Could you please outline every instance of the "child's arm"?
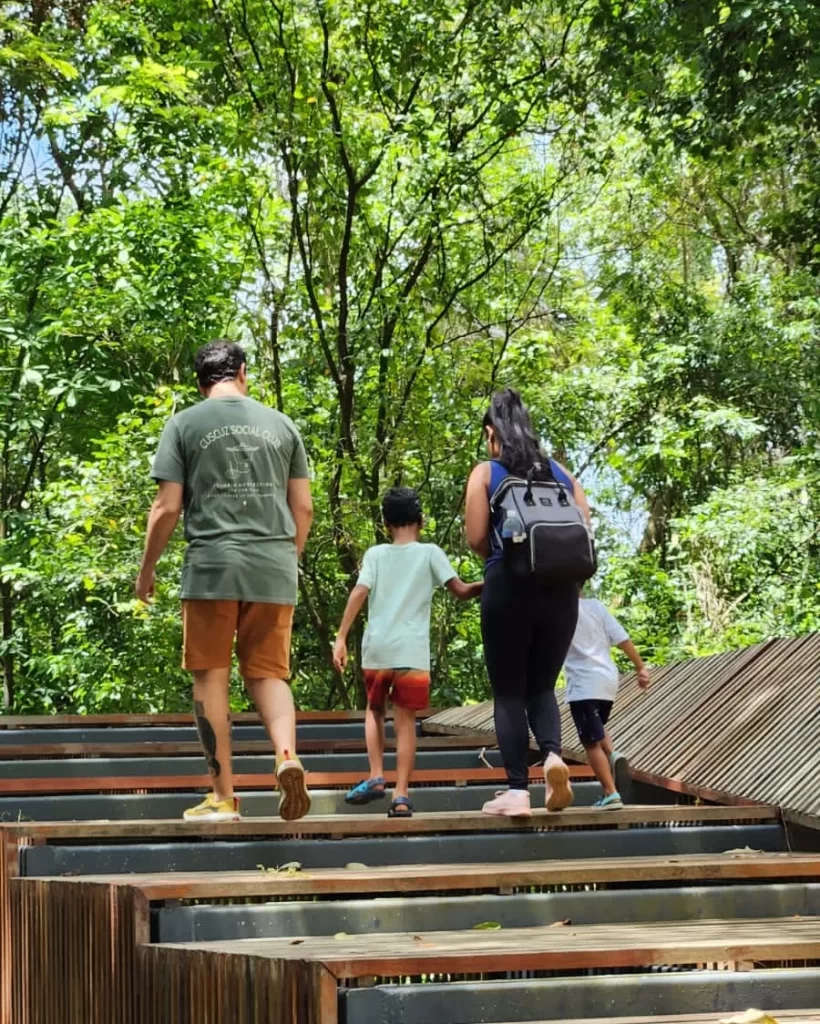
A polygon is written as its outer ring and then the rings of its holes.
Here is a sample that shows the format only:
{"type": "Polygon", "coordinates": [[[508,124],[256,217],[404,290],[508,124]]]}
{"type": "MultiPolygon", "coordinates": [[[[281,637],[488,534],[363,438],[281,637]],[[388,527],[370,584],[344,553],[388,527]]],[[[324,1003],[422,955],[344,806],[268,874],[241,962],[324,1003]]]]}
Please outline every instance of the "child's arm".
{"type": "Polygon", "coordinates": [[[464,582],[458,577],[454,577],[447,581],[446,586],[449,592],[458,599],[465,601],[479,597],[483,589],[483,581],[471,583],[464,582]]]}
{"type": "Polygon", "coordinates": [[[349,597],[337,635],[333,650],[333,662],[336,669],[340,672],[344,671],[348,662],[347,637],[352,625],[369,595],[369,588],[358,583],[353,589],[349,597]]]}
{"type": "Polygon", "coordinates": [[[635,667],[637,674],[637,678],[638,684],[641,689],[646,689],[650,681],[649,672],[632,640],[628,639],[616,645],[629,657],[635,667]]]}

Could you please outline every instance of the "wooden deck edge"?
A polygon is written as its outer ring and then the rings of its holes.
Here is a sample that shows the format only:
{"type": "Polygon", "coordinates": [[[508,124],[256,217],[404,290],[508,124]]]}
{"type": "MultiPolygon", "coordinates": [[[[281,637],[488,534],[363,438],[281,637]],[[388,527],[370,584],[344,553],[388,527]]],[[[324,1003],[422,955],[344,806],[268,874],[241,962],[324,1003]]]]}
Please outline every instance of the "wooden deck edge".
{"type": "MultiPolygon", "coordinates": [[[[164,726],[171,725],[194,725],[192,713],[187,712],[180,713],[88,715],[32,715],[0,716],[0,730],[8,729],[93,727],[114,728],[164,726]]],[[[296,723],[315,724],[363,721],[366,713],[364,710],[296,710],[296,723]]],[[[236,724],[262,724],[257,712],[237,712],[232,715],[232,721],[236,724]]],[[[415,712],[416,718],[422,720],[440,713],[445,709],[426,708],[415,712]]],[[[387,719],[393,718],[392,711],[387,711],[387,719]]]]}
{"type": "Polygon", "coordinates": [[[820,881],[820,852],[816,854],[693,854],[672,856],[512,862],[500,865],[477,863],[454,865],[408,865],[350,871],[346,869],[308,869],[291,875],[259,872],[186,872],[162,874],[27,878],[13,880],[14,887],[48,883],[60,886],[99,886],[135,889],[148,904],[174,900],[210,900],[334,894],[470,891],[507,891],[535,886],[672,882],[687,883],[745,881],[820,881]]]}
{"type": "MultiPolygon", "coordinates": [[[[585,1018],[569,1020],[550,1020],[534,1021],[530,1024],[719,1024],[723,1021],[737,1016],[746,1011],[736,1010],[717,1013],[628,1017],[585,1018]]],[[[820,1024],[820,1008],[816,1009],[807,1008],[802,1010],[769,1010],[767,1015],[778,1021],[778,1024],[820,1024]]]]}
{"type": "MultiPolygon", "coordinates": [[[[152,776],[122,776],[102,777],[91,775],[82,777],[68,778],[51,777],[0,779],[0,796],[19,795],[56,795],[74,793],[145,793],[153,791],[189,791],[208,790],[212,784],[208,775],[152,776]]],[[[417,769],[411,778],[414,785],[430,784],[445,785],[505,783],[506,775],[502,768],[417,769]]],[[[310,788],[346,788],[361,781],[363,770],[330,772],[307,772],[307,781],[310,788]]],[[[234,785],[237,790],[274,790],[276,785],[273,772],[257,774],[234,774],[234,785]]],[[[590,780],[594,777],[588,766],[572,766],[570,771],[573,781],[590,780]]],[[[535,784],[543,784],[543,771],[536,767],[530,770],[530,781],[535,784]]],[[[396,774],[393,769],[383,773],[388,786],[396,782],[396,774]]],[[[88,761],[89,768],[93,769],[93,761],[88,761]]]]}
{"type": "Polygon", "coordinates": [[[764,806],[633,805],[610,811],[581,807],[552,813],[542,809],[535,810],[530,818],[515,819],[486,816],[474,811],[435,812],[419,813],[408,819],[388,818],[378,814],[315,815],[295,821],[284,821],[277,817],[248,817],[236,822],[187,822],[177,819],[3,823],[0,830],[11,836],[48,841],[63,839],[183,839],[200,837],[235,839],[241,837],[335,835],[343,836],[440,834],[466,832],[526,832],[573,828],[615,829],[624,826],[778,822],[780,816],[776,809],[764,806]]]}
{"type": "MultiPolygon", "coordinates": [[[[75,743],[0,744],[0,761],[18,760],[88,758],[125,759],[156,757],[173,758],[202,756],[202,747],[198,741],[147,741],[75,743]]],[[[347,739],[314,739],[298,741],[298,754],[366,753],[366,742],[364,738],[347,739]]],[[[468,734],[461,736],[421,736],[417,738],[417,749],[439,751],[481,749],[484,745],[483,738],[468,734]]],[[[275,751],[268,740],[239,740],[232,743],[232,756],[259,755],[273,757],[275,751]]],[[[385,739],[385,751],[396,751],[396,739],[385,739]]]]}
{"type": "Polygon", "coordinates": [[[298,943],[278,938],[153,945],[153,949],[186,949],[234,956],[320,963],[339,979],[416,977],[431,972],[463,976],[528,971],[640,968],[752,961],[758,965],[820,960],[820,917],[774,918],[733,920],[717,919],[704,920],[580,925],[558,929],[548,925],[521,928],[506,935],[462,930],[395,934],[388,943],[385,936],[360,934],[335,940],[330,936],[307,937],[298,943]]]}

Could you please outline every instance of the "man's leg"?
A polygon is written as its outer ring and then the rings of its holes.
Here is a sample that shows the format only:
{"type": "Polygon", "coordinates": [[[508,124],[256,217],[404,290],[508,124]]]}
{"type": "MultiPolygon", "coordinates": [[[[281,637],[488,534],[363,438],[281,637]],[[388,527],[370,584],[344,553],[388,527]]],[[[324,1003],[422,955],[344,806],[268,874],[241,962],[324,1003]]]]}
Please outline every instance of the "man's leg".
{"type": "Polygon", "coordinates": [[[232,769],[231,721],[229,702],[230,669],[213,669],[193,672],[193,692],[196,724],[212,781],[214,793],[219,801],[232,799],[234,795],[232,769]]]}
{"type": "Polygon", "coordinates": [[[249,694],[260,716],[277,755],[282,756],[294,756],[296,749],[296,723],[295,708],[290,687],[285,680],[277,678],[246,678],[245,683],[249,694]]]}
{"type": "MultiPolygon", "coordinates": [[[[238,606],[236,602],[212,600],[183,600],[183,667],[192,672],[195,721],[213,784],[214,796],[221,802],[234,799],[233,787],[229,690],[231,655],[237,620],[238,606]]],[[[201,806],[185,813],[190,819],[229,811],[212,807],[208,796],[201,806]]]]}
{"type": "Polygon", "coordinates": [[[286,820],[295,820],[304,816],[309,810],[311,801],[305,782],[305,771],[296,754],[296,715],[292,695],[288,683],[293,606],[259,602],[247,602],[240,605],[237,641],[241,673],[276,752],[276,772],[280,794],[279,813],[286,820]]]}

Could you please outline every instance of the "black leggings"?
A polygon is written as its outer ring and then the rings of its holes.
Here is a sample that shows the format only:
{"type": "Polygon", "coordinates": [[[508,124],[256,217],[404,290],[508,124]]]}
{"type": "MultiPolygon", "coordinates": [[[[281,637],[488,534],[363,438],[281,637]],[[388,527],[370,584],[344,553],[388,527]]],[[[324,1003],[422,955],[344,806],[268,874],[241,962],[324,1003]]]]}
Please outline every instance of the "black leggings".
{"type": "Polygon", "coordinates": [[[496,733],[510,789],[528,789],[529,742],[528,721],[543,757],[551,753],[561,754],[561,723],[555,692],[555,685],[575,630],[578,613],[578,593],[576,584],[547,585],[509,575],[502,562],[488,568],[481,600],[481,620],[485,659],[495,701],[494,712],[496,733]]]}

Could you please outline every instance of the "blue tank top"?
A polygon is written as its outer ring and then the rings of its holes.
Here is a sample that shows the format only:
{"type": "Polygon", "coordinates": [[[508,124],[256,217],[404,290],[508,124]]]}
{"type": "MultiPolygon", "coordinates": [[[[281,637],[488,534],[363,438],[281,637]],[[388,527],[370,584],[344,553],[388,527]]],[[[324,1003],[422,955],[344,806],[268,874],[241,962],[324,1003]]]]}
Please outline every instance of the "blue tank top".
{"type": "MultiPolygon", "coordinates": [[[[498,460],[491,460],[489,464],[491,471],[488,489],[488,498],[492,498],[500,484],[511,474],[498,460]]],[[[490,534],[490,553],[485,564],[485,572],[492,565],[499,562],[503,559],[503,551],[500,545],[497,533],[499,524],[492,520],[490,534]]],[[[553,459],[549,459],[550,468],[556,480],[572,491],[572,481],[569,475],[553,459]]]]}

